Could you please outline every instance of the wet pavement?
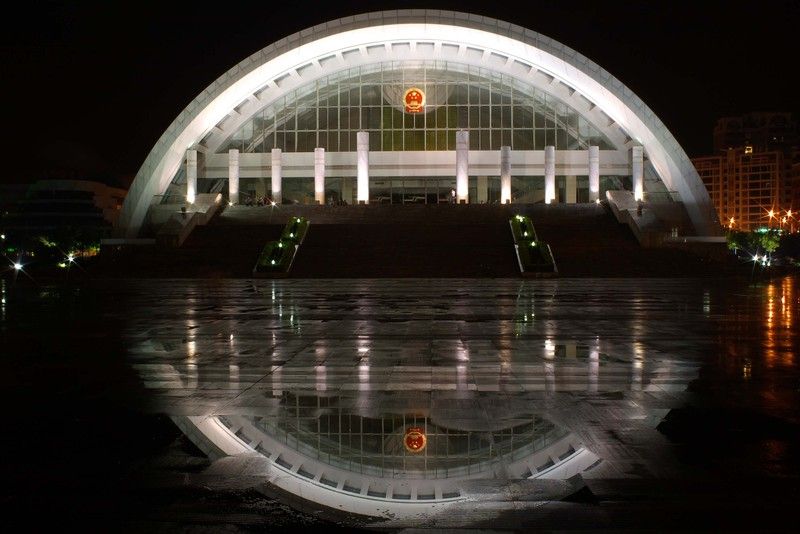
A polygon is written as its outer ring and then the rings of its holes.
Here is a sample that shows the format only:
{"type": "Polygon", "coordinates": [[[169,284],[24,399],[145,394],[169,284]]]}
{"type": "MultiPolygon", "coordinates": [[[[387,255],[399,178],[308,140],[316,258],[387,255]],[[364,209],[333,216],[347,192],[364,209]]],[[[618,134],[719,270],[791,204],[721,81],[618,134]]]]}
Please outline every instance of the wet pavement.
{"type": "Polygon", "coordinates": [[[19,524],[30,526],[47,509],[63,522],[130,530],[293,527],[560,529],[778,529],[789,526],[800,480],[800,376],[798,372],[798,280],[790,277],[752,284],[725,281],[652,279],[468,280],[163,280],[98,282],[52,287],[3,280],[0,325],[7,431],[3,449],[4,505],[18,511],[19,524]]]}

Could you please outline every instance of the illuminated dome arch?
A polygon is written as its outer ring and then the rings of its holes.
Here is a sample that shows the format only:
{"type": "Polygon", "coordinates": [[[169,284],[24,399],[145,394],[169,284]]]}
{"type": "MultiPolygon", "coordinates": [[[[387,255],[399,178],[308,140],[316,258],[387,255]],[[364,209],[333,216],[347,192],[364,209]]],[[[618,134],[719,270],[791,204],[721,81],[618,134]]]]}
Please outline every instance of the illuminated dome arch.
{"type": "Polygon", "coordinates": [[[487,69],[521,81],[556,97],[577,111],[619,149],[642,145],[653,172],[668,190],[678,193],[698,234],[715,234],[719,226],[706,189],[686,154],[661,121],[632,91],[605,70],[577,52],[543,35],[509,23],[471,14],[432,10],[401,10],[379,12],[338,19],[301,31],[275,43],[250,56],[217,79],[182,111],[160,138],[139,170],[126,198],[120,218],[121,232],[129,238],[138,235],[154,196],[165,192],[181,166],[187,149],[194,148],[203,153],[213,153],[248,120],[280,97],[311,82],[344,70],[389,61],[410,63],[429,60],[451,61],[461,65],[487,69]]]}

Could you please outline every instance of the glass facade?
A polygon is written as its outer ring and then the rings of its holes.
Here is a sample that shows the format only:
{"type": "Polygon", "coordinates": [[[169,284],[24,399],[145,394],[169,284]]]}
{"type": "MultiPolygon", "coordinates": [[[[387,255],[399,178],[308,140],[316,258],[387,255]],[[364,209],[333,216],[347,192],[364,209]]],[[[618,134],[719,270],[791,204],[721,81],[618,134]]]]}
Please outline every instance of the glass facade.
{"type": "MultiPolygon", "coordinates": [[[[403,478],[411,474],[420,478],[431,479],[464,476],[487,471],[501,462],[508,462],[532,455],[536,451],[543,449],[567,435],[566,430],[535,414],[510,420],[507,427],[491,431],[472,431],[438,426],[427,417],[399,414],[386,414],[374,417],[358,415],[342,407],[340,398],[283,393],[277,411],[267,417],[253,417],[249,420],[259,430],[285,445],[319,461],[352,472],[384,478],[403,478]],[[405,430],[412,426],[420,429],[426,434],[427,444],[422,454],[411,453],[402,445],[405,430]]],[[[231,429],[232,425],[223,415],[219,420],[231,429]]]]}
{"type": "Polygon", "coordinates": [[[516,79],[489,70],[444,61],[414,62],[389,62],[349,69],[324,78],[288,93],[247,121],[218,151],[225,152],[234,148],[244,152],[264,153],[278,147],[287,152],[312,152],[317,146],[333,152],[356,150],[356,133],[361,130],[370,132],[370,151],[455,150],[455,132],[459,129],[470,130],[470,150],[497,150],[505,144],[515,150],[541,150],[552,144],[557,150],[586,149],[591,145],[598,145],[602,149],[615,149],[609,140],[576,111],[555,97],[516,79]],[[410,87],[421,88],[427,97],[423,112],[407,114],[403,102],[403,92],[410,87]]]}

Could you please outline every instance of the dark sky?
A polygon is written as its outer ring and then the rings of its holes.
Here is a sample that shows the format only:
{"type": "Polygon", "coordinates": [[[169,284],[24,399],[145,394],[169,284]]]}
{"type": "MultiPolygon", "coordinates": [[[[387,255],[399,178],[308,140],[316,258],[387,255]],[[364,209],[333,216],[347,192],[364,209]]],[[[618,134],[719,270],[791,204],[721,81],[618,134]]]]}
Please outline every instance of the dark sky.
{"type": "Polygon", "coordinates": [[[189,102],[213,80],[248,55],[293,32],[340,16],[389,8],[432,7],[474,12],[513,22],[549,36],[581,52],[611,72],[640,96],[660,117],[691,156],[710,152],[713,125],[718,117],[758,110],[800,111],[798,86],[791,79],[800,72],[800,1],[717,2],[579,1],[525,1],[526,9],[520,14],[508,2],[474,1],[416,3],[263,1],[218,3],[212,10],[200,2],[182,3],[111,2],[70,4],[36,2],[3,17],[0,46],[4,164],[0,180],[7,183],[65,174],[115,181],[133,176],[160,134],[189,102]]]}

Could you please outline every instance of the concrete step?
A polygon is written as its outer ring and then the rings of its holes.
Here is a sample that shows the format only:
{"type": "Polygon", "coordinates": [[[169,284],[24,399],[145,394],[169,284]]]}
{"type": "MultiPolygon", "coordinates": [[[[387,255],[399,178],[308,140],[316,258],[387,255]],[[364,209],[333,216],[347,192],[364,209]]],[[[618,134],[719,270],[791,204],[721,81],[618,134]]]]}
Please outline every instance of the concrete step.
{"type": "Polygon", "coordinates": [[[312,224],[309,233],[295,260],[291,276],[305,278],[348,277],[510,277],[519,276],[510,233],[505,223],[452,225],[432,224],[390,223],[374,225],[357,224],[317,225],[312,224]]]}
{"type": "Polygon", "coordinates": [[[586,204],[572,205],[443,205],[280,206],[228,207],[206,226],[198,227],[179,249],[162,249],[153,246],[147,253],[135,253],[115,260],[118,268],[144,276],[247,277],[265,243],[279,237],[282,228],[291,217],[304,216],[311,221],[310,230],[297,256],[291,273],[291,277],[517,277],[519,273],[508,221],[513,215],[522,214],[531,217],[539,238],[550,244],[561,276],[685,276],[712,275],[719,266],[683,250],[642,248],[627,226],[619,224],[603,205],[586,204]]]}

